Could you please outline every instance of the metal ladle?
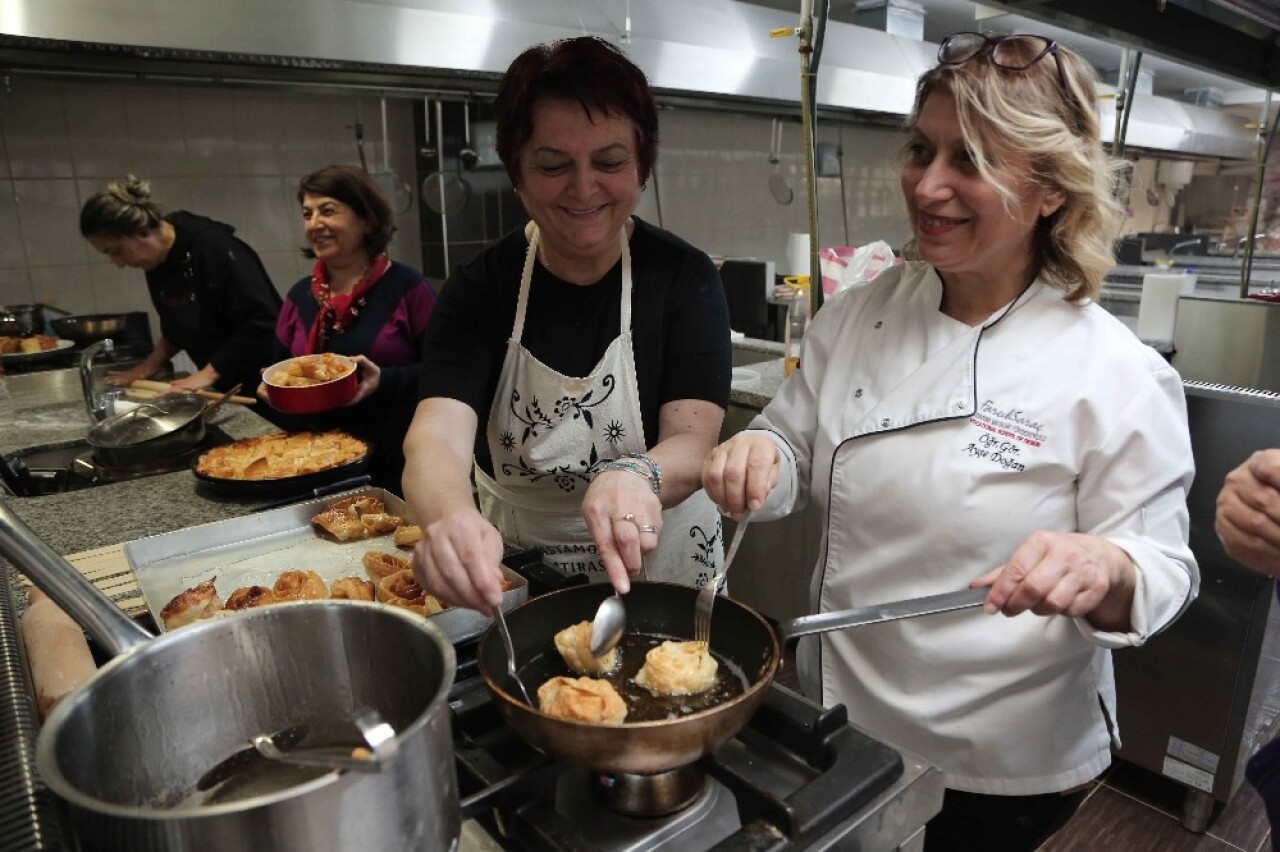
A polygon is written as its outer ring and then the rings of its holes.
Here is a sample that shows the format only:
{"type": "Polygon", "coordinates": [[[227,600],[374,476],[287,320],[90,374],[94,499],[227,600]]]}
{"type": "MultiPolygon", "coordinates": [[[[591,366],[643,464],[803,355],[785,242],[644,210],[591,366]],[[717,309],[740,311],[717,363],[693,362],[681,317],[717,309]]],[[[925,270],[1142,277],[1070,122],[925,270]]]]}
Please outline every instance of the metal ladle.
{"type": "Polygon", "coordinates": [[[258,734],[251,741],[257,753],[263,757],[273,761],[296,765],[352,770],[364,772],[378,772],[391,764],[398,756],[398,745],[393,728],[374,710],[364,709],[357,712],[353,718],[370,752],[367,756],[351,756],[316,750],[287,751],[280,748],[276,742],[280,735],[258,734]]]}
{"type": "Polygon", "coordinates": [[[771,147],[768,162],[773,165],[773,171],[768,180],[770,192],[778,203],[785,206],[791,204],[794,198],[794,192],[785,179],[779,172],[778,165],[782,139],[782,125],[778,119],[774,118],[772,122],[771,135],[771,147]]]}

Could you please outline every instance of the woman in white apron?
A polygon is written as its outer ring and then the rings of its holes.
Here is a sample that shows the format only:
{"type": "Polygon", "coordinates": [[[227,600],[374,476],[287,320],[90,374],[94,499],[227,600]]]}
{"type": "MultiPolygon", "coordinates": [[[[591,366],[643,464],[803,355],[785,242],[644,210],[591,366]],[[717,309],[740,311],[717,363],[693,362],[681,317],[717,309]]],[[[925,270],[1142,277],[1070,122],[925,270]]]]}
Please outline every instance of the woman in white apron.
{"type": "Polygon", "coordinates": [[[727,399],[730,368],[727,309],[718,275],[706,254],[632,215],[656,157],[656,110],[643,73],[610,44],[588,36],[529,49],[511,64],[496,102],[499,153],[532,221],[458,268],[446,285],[426,337],[420,405],[406,442],[405,494],[425,530],[413,562],[421,582],[451,602],[485,609],[500,598],[497,567],[504,543],[543,548],[546,562],[566,575],[583,574],[627,592],[631,576],[701,585],[719,566],[722,548],[719,514],[700,488],[701,461],[717,439],[727,399]]]}

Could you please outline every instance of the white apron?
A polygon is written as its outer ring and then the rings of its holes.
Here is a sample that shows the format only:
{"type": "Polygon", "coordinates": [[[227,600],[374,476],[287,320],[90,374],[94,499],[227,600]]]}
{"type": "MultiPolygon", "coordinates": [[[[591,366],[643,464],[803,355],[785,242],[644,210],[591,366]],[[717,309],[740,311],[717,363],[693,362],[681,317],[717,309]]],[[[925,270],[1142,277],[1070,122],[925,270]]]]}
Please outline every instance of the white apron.
{"type": "MultiPolygon", "coordinates": [[[[545,562],[567,575],[587,573],[592,581],[608,580],[580,509],[586,490],[604,463],[629,452],[646,452],[632,344],[631,321],[632,276],[626,228],[620,232],[622,275],[620,336],[613,341],[589,375],[579,378],[562,375],[537,359],[520,344],[540,232],[533,225],[522,273],[515,320],[485,431],[495,476],[474,466],[480,510],[508,542],[542,548],[545,562]]],[[[723,555],[719,513],[701,489],[677,506],[664,511],[660,544],[645,560],[645,578],[701,586],[718,569],[723,555]]]]}

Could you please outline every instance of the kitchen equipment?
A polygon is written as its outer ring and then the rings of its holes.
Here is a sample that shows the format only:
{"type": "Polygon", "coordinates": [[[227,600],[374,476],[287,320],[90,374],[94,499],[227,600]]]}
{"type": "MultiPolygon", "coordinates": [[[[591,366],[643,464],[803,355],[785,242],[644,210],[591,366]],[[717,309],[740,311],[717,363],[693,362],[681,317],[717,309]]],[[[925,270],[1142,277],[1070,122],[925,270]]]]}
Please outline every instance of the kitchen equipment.
{"type": "Polygon", "coordinates": [[[279,850],[450,849],[460,834],[455,774],[448,759],[450,734],[447,698],[456,662],[453,646],[429,620],[386,607],[349,601],[306,601],[209,619],[153,640],[0,503],[0,553],[32,578],[114,658],[86,683],[62,699],[39,734],[35,758],[41,779],[66,805],[66,812],[83,850],[218,850],[269,847],[279,850]],[[401,759],[380,773],[276,771],[230,780],[207,792],[195,789],[206,771],[263,731],[308,725],[308,746],[324,747],[352,741],[351,717],[365,705],[373,707],[396,729],[401,759]]]}
{"type": "Polygon", "coordinates": [[[604,598],[591,621],[590,642],[589,649],[592,656],[599,657],[611,651],[622,637],[626,624],[626,616],[625,605],[615,589],[614,595],[604,598]]]}
{"type": "Polygon", "coordinates": [[[0,363],[27,363],[52,359],[75,345],[73,341],[57,339],[52,348],[31,352],[0,353],[0,363]]]}
{"type": "Polygon", "coordinates": [[[312,355],[286,359],[271,365],[263,371],[263,382],[266,388],[267,397],[272,407],[281,412],[292,414],[309,414],[327,411],[340,407],[350,401],[358,392],[357,364],[346,357],[325,353],[321,356],[312,355]],[[313,384],[293,386],[274,383],[273,377],[282,372],[287,374],[292,363],[305,359],[312,359],[322,357],[348,365],[349,369],[338,378],[313,384]]]}
{"type": "MultiPolygon", "coordinates": [[[[141,379],[133,381],[130,385],[130,390],[152,393],[158,395],[178,393],[184,393],[168,382],[141,379]]],[[[227,396],[226,402],[244,405],[256,405],[257,399],[253,397],[237,395],[227,396]]],[[[212,390],[203,389],[192,392],[206,399],[215,400],[220,398],[223,394],[212,390]]]]}
{"type": "MultiPolygon", "coordinates": [[[[409,559],[411,551],[397,548],[389,535],[340,543],[318,535],[310,520],[333,502],[344,497],[373,497],[383,502],[390,514],[412,519],[406,502],[385,489],[368,487],[346,494],[314,499],[275,509],[127,542],[123,548],[148,609],[157,625],[163,625],[161,610],[176,595],[199,582],[215,577],[217,589],[224,600],[237,587],[256,585],[272,586],[281,572],[305,567],[318,573],[326,583],[348,576],[366,577],[362,556],[371,550],[409,559]]],[[[429,617],[453,642],[477,638],[492,621],[475,610],[453,607],[429,617]]],[[[509,610],[528,597],[528,582],[504,566],[502,607],[509,610]]]]}
{"type": "Polygon", "coordinates": [[[773,170],[769,177],[768,182],[769,189],[776,202],[784,206],[791,204],[794,198],[794,192],[785,179],[779,172],[779,158],[782,142],[782,123],[775,117],[772,121],[770,149],[768,162],[773,166],[773,170]]]}
{"type": "Polygon", "coordinates": [[[127,317],[123,314],[89,314],[66,316],[53,319],[49,322],[58,337],[68,339],[80,344],[86,344],[115,336],[125,330],[127,317]]]}
{"type": "Polygon", "coordinates": [[[364,749],[368,754],[357,754],[361,749],[354,749],[350,754],[320,749],[285,750],[280,747],[280,732],[274,735],[260,734],[252,738],[253,749],[263,758],[281,763],[300,766],[315,766],[330,769],[348,769],[361,772],[379,772],[387,770],[398,757],[398,744],[395,738],[395,732],[373,708],[363,707],[354,712],[353,720],[365,744],[364,749]]]}
{"type": "Polygon", "coordinates": [[[738,550],[750,520],[751,513],[747,512],[739,521],[729,548],[721,567],[699,591],[695,601],[694,640],[709,645],[711,616],[716,597],[727,576],[727,572],[738,550]]]}
{"type": "MultiPolygon", "coordinates": [[[[756,710],[782,659],[779,635],[787,642],[806,634],[979,606],[987,590],[973,590],[794,619],[781,624],[776,632],[756,611],[728,597],[717,603],[718,628],[709,647],[725,670],[741,672],[745,690],[724,702],[659,721],[627,723],[622,737],[618,726],[586,724],[547,715],[513,698],[504,688],[506,655],[490,629],[482,639],[476,660],[509,725],[535,748],[566,762],[605,773],[648,774],[664,772],[691,764],[733,737],[756,710]]],[[[521,679],[536,685],[567,671],[553,645],[553,635],[558,629],[588,619],[610,590],[605,583],[560,590],[530,600],[506,614],[521,679]]],[[[669,583],[635,582],[627,597],[629,633],[648,641],[661,637],[683,639],[693,636],[693,600],[699,591],[691,587],[669,583]]]]}
{"type": "Polygon", "coordinates": [[[461,176],[461,171],[463,156],[460,150],[452,173],[445,172],[443,154],[444,135],[442,103],[436,102],[436,117],[439,141],[437,170],[425,177],[421,188],[423,200],[432,211],[443,216],[452,216],[461,213],[470,201],[471,195],[471,184],[461,176]]]}
{"type": "Polygon", "coordinates": [[[493,611],[504,645],[507,657],[507,672],[512,681],[516,684],[526,704],[536,706],[532,700],[529,693],[520,677],[515,664],[515,655],[510,634],[500,607],[496,607],[493,611]]]}
{"type": "MultiPolygon", "coordinates": [[[[781,660],[781,648],[766,621],[744,605],[727,598],[718,609],[719,628],[711,648],[725,663],[741,671],[747,685],[740,695],[707,709],[668,720],[627,724],[624,736],[617,726],[584,724],[546,715],[512,696],[506,687],[506,651],[492,629],[483,636],[476,656],[480,670],[507,723],[533,747],[569,763],[602,772],[652,774],[691,764],[734,736],[756,710],[781,660]]],[[[552,643],[557,630],[592,618],[600,602],[613,591],[608,584],[588,584],[535,597],[505,615],[520,675],[535,689],[549,677],[568,673],[552,643]]],[[[696,589],[682,585],[636,581],[627,596],[628,634],[690,638],[696,589]]]]}
{"type": "Polygon", "coordinates": [[[337,483],[367,474],[370,462],[367,454],[346,463],[312,473],[268,479],[236,479],[213,476],[199,471],[200,457],[191,460],[190,466],[200,488],[219,496],[237,499],[268,500],[294,498],[313,493],[318,489],[325,489],[337,483]]]}
{"type": "Polygon", "coordinates": [[[86,438],[92,448],[95,460],[108,467],[128,467],[137,465],[155,457],[179,454],[196,447],[205,438],[207,418],[233,393],[229,391],[212,404],[196,394],[177,394],[157,399],[106,419],[92,428],[86,438]]]}
{"type": "Polygon", "coordinates": [[[0,307],[0,335],[19,336],[27,336],[44,333],[51,312],[66,317],[70,312],[44,304],[17,305],[0,307]]]}

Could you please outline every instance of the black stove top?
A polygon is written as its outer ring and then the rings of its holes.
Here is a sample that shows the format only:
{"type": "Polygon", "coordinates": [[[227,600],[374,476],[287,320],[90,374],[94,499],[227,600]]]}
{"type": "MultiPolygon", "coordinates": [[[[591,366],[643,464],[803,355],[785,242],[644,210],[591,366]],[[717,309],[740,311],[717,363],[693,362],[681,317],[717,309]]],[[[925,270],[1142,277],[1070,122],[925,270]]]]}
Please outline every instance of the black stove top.
{"type": "Polygon", "coordinates": [[[707,779],[693,802],[676,813],[659,817],[637,817],[616,813],[601,803],[619,780],[562,764],[537,753],[506,726],[475,668],[474,648],[459,648],[460,664],[450,703],[456,762],[464,819],[476,819],[498,848],[534,850],[690,850],[703,849],[800,850],[839,836],[841,824],[897,779],[904,772],[900,753],[849,726],[844,706],[825,709],[775,682],[760,709],[739,735],[695,766],[707,779]]]}

